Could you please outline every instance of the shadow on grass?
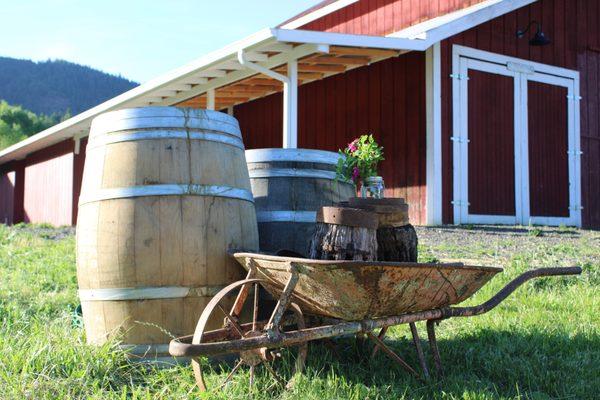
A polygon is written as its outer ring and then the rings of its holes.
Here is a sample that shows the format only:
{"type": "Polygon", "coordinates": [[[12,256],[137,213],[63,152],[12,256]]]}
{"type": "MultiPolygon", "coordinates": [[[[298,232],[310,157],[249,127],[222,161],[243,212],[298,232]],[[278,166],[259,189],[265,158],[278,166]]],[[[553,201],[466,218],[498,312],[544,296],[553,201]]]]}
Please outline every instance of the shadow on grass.
{"type": "MultiPolygon", "coordinates": [[[[413,398],[462,398],[510,398],[515,397],[529,399],[563,398],[594,399],[600,389],[600,336],[594,334],[586,336],[539,332],[514,332],[483,329],[474,334],[454,339],[438,340],[444,372],[443,378],[433,378],[425,383],[416,379],[382,352],[371,358],[372,344],[363,345],[353,338],[334,340],[334,348],[318,343],[311,345],[305,375],[312,380],[334,375],[342,377],[347,381],[366,386],[376,391],[400,397],[413,398]]],[[[412,340],[406,339],[385,340],[387,344],[416,370],[421,372],[412,340]]],[[[422,342],[430,373],[435,374],[434,364],[427,342],[422,335],[422,342]]]]}

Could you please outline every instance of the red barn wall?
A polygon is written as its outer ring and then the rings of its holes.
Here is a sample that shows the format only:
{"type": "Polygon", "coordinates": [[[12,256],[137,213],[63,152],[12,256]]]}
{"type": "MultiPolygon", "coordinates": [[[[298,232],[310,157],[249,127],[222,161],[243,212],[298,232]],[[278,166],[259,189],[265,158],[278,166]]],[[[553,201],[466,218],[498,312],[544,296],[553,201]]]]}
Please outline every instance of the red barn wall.
{"type": "MultiPolygon", "coordinates": [[[[426,154],[425,87],[425,54],[420,52],[413,52],[318,81],[300,86],[298,104],[298,147],[336,151],[361,134],[372,133],[385,149],[386,160],[382,163],[380,171],[386,183],[386,196],[404,197],[410,205],[410,217],[413,224],[424,224],[426,216],[426,171],[425,158],[426,154]]],[[[282,94],[276,94],[235,107],[234,114],[240,123],[246,148],[282,147],[282,94]]]]}
{"type": "Polygon", "coordinates": [[[73,183],[72,176],[73,154],[69,153],[55,158],[30,165],[25,168],[25,183],[24,200],[25,222],[32,223],[49,223],[56,226],[72,225],[72,195],[73,183]]]}
{"type": "Polygon", "coordinates": [[[15,222],[22,221],[30,223],[49,223],[56,226],[72,224],[73,168],[73,156],[74,144],[73,140],[66,140],[57,144],[29,155],[24,161],[23,215],[21,219],[15,218],[15,222]]]}
{"type": "Polygon", "coordinates": [[[484,0],[362,0],[309,23],[299,28],[301,29],[353,34],[376,35],[384,36],[424,21],[480,3],[484,0]]]}
{"type": "Polygon", "coordinates": [[[583,152],[581,162],[582,184],[582,213],[583,225],[587,227],[600,227],[600,142],[600,3],[596,0],[542,0],[464,32],[442,42],[441,46],[442,64],[442,81],[443,189],[443,218],[445,223],[453,223],[453,210],[451,202],[453,197],[452,166],[452,82],[449,76],[452,72],[452,45],[456,44],[579,71],[582,101],[580,102],[581,122],[581,148],[583,152]],[[523,29],[532,19],[542,23],[544,33],[553,41],[550,45],[541,47],[529,46],[527,38],[517,39],[514,33],[519,29],[523,29]]]}
{"type": "Polygon", "coordinates": [[[9,224],[13,223],[14,200],[15,186],[16,180],[15,171],[8,171],[0,173],[0,223],[9,224]]]}

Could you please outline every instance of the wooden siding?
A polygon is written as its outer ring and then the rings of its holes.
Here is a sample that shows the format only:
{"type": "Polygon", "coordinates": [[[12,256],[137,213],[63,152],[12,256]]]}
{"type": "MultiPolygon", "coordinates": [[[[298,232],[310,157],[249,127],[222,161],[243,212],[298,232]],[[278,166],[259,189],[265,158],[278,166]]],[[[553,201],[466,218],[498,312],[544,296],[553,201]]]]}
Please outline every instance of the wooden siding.
{"type": "Polygon", "coordinates": [[[49,223],[56,226],[72,224],[73,170],[73,154],[74,144],[73,140],[66,140],[55,145],[39,151],[28,156],[25,161],[24,174],[23,205],[23,215],[21,220],[15,218],[15,222],[20,221],[35,223],[49,223]]]}
{"type": "MultiPolygon", "coordinates": [[[[425,224],[426,187],[425,144],[425,53],[413,52],[305,85],[299,87],[298,130],[298,147],[303,148],[313,148],[336,151],[361,134],[372,133],[384,148],[387,158],[382,164],[380,171],[385,180],[387,196],[405,197],[410,206],[411,223],[425,224]]],[[[282,147],[282,98],[280,93],[258,100],[234,107],[234,115],[240,122],[246,148],[282,147]]]]}
{"type": "Polygon", "coordinates": [[[15,171],[7,171],[0,174],[0,223],[9,224],[13,224],[14,206],[14,198],[16,178],[15,171]]]}
{"type": "Polygon", "coordinates": [[[514,86],[512,78],[480,71],[474,70],[469,72],[468,103],[469,146],[468,159],[469,164],[468,173],[468,188],[469,214],[504,215],[515,215],[515,186],[514,139],[514,86]],[[502,108],[498,109],[497,104],[503,104],[502,108]]]}
{"type": "Polygon", "coordinates": [[[462,33],[442,42],[441,48],[442,58],[442,113],[443,155],[443,215],[445,223],[451,223],[453,219],[453,211],[451,201],[453,196],[452,177],[452,145],[450,139],[452,135],[452,82],[449,76],[452,71],[452,45],[456,44],[533,61],[580,71],[581,77],[581,148],[583,152],[581,161],[582,181],[583,225],[587,227],[600,227],[600,135],[600,26],[599,22],[600,8],[597,0],[541,0],[537,2],[462,33]],[[550,45],[539,47],[530,46],[527,38],[517,39],[515,33],[518,29],[526,27],[531,19],[541,22],[544,32],[553,41],[550,45]]]}
{"type": "Polygon", "coordinates": [[[530,199],[530,214],[534,216],[569,217],[569,186],[568,143],[567,88],[529,81],[528,86],[528,113],[529,177],[530,199]]]}
{"type": "Polygon", "coordinates": [[[384,36],[430,19],[480,3],[482,0],[362,0],[309,23],[299,28],[300,29],[353,34],[376,35],[384,36]]]}

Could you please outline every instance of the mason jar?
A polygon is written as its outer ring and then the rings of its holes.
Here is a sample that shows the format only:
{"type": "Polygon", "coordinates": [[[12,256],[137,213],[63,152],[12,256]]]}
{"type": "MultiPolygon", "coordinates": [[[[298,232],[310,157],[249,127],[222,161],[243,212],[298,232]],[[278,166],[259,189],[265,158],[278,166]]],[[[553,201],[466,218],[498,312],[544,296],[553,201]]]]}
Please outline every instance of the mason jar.
{"type": "Polygon", "coordinates": [[[361,189],[361,196],[365,198],[367,197],[378,198],[384,198],[384,193],[385,187],[383,178],[380,176],[373,176],[365,179],[363,185],[361,189]]]}

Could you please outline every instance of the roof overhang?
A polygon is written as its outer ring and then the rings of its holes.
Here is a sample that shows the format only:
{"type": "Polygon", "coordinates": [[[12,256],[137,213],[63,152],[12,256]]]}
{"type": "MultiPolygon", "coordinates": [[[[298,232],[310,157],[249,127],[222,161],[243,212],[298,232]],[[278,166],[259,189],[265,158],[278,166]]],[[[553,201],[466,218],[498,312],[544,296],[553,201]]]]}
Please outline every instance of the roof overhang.
{"type": "Polygon", "coordinates": [[[232,101],[217,104],[218,109],[252,100],[280,90],[277,82],[261,82],[256,71],[245,67],[238,60],[238,55],[241,51],[247,60],[266,68],[285,72],[285,67],[290,60],[298,60],[301,66],[299,78],[301,84],[396,55],[401,52],[425,49],[421,40],[401,38],[343,34],[274,28],[263,30],[150,81],[9,147],[0,152],[0,164],[24,158],[31,153],[70,138],[78,139],[87,136],[93,118],[105,112],[124,108],[137,107],[178,105],[185,106],[202,106],[201,96],[211,90],[217,90],[217,96],[221,93],[232,101]],[[184,103],[199,96],[198,104],[184,103]],[[255,82],[242,83],[254,77],[255,82]],[[218,89],[229,87],[228,91],[218,89]]]}
{"type": "MultiPolygon", "coordinates": [[[[532,3],[537,0],[485,0],[475,5],[413,26],[385,37],[288,29],[296,25],[284,25],[280,28],[265,29],[152,80],[7,148],[0,152],[0,165],[13,160],[23,159],[29,154],[67,139],[77,139],[87,136],[92,119],[104,112],[133,107],[162,106],[178,106],[207,107],[209,92],[217,109],[221,109],[250,101],[282,90],[280,81],[259,76],[256,69],[248,68],[239,62],[241,52],[244,60],[273,71],[277,74],[285,74],[288,62],[298,61],[298,83],[301,84],[320,79],[409,51],[423,51],[440,41],[497,17],[532,3]]],[[[339,0],[330,3],[311,14],[310,18],[318,18],[320,14],[332,12],[358,0],[339,0]]]]}
{"type": "Polygon", "coordinates": [[[389,35],[387,37],[392,37],[410,39],[421,39],[428,47],[434,44],[498,17],[533,3],[538,0],[484,0],[471,6],[434,18],[425,21],[389,35]]]}

